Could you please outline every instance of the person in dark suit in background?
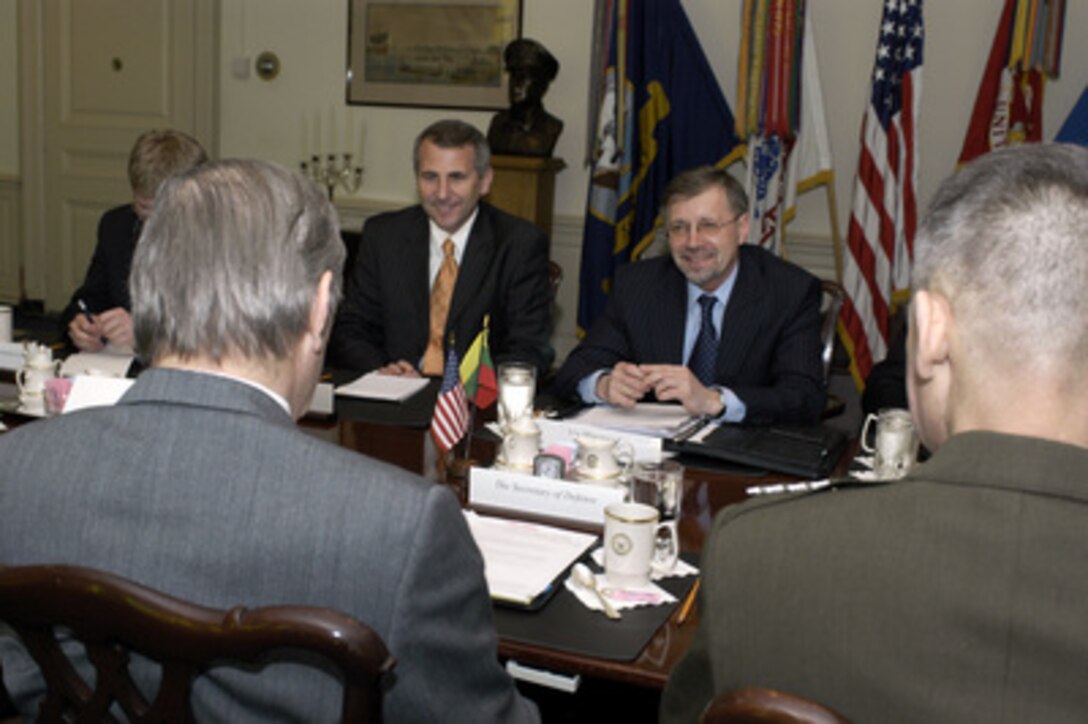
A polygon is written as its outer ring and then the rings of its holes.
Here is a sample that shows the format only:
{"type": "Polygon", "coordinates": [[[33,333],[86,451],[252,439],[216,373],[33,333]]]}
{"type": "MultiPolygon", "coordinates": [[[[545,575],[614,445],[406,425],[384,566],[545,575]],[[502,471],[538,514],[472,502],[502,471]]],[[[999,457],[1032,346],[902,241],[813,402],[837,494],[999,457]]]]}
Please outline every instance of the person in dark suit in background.
{"type": "Polygon", "coordinates": [[[176,130],[152,130],[139,135],[130,152],[127,171],[133,198],[132,202],[107,210],[99,221],[96,246],[83,283],[74,293],[61,316],[62,325],[72,345],[79,350],[94,352],[101,350],[108,343],[131,348],[133,341],[128,284],[129,270],[142,223],[151,211],[156,193],[162,182],[174,174],[183,172],[207,161],[207,155],[200,143],[187,134],[176,130]],[[86,306],[86,310],[80,309],[80,301],[86,306]]]}
{"type": "Polygon", "coordinates": [[[441,375],[451,335],[459,358],[463,356],[489,316],[491,349],[495,362],[522,361],[534,365],[542,375],[552,363],[547,239],[541,229],[480,200],[489,190],[493,175],[487,141],[477,128],[457,120],[444,120],[427,127],[415,141],[414,164],[420,205],[371,217],[364,225],[356,263],[348,279],[345,299],[333,329],[329,363],[334,367],[364,372],[376,369],[394,375],[441,375]],[[453,289],[445,305],[435,303],[447,280],[453,289]]]}
{"type": "MultiPolygon", "coordinates": [[[[316,605],[344,611],[372,627],[398,661],[384,687],[382,711],[385,722],[451,721],[536,722],[539,714],[518,693],[497,659],[497,640],[481,557],[453,494],[447,488],[307,435],[293,421],[308,409],[340,293],[344,254],[335,211],[320,188],[294,171],[262,161],[225,161],[205,165],[165,184],[145,225],[133,262],[131,286],[136,348],[153,366],[138,377],[116,406],[81,410],[0,435],[0,510],[0,560],[5,565],[68,563],[104,569],[201,605],[222,608],[284,604],[316,605]]],[[[288,663],[255,674],[219,666],[197,680],[194,690],[194,714],[197,721],[339,721],[339,685],[334,674],[288,663]]],[[[36,667],[17,641],[0,635],[0,664],[8,691],[28,721],[33,721],[43,685],[36,667]]],[[[152,667],[135,665],[137,681],[154,691],[152,667]]]]}
{"type": "Polygon", "coordinates": [[[664,200],[665,222],[671,254],[626,265],[617,271],[606,309],[558,372],[553,389],[556,396],[629,407],[652,392],[659,401],[679,401],[691,414],[753,424],[817,422],[826,398],[820,353],[820,283],[813,275],[757,247],[741,244],[748,234],[747,198],[742,186],[724,170],[706,166],[683,172],[667,185],[664,200]]]}
{"type": "Polygon", "coordinates": [[[900,310],[892,317],[891,337],[885,357],[872,367],[866,381],[861,400],[862,411],[866,414],[875,413],[884,408],[907,408],[906,377],[906,345],[907,331],[904,311],[900,310]]]}
{"type": "Polygon", "coordinates": [[[703,551],[700,623],[693,645],[673,671],[662,698],[661,723],[694,722],[712,697],[743,685],[775,688],[830,706],[853,722],[1083,722],[1088,706],[1083,667],[1088,658],[1088,577],[1088,413],[1088,285],[1088,243],[1088,148],[1030,143],[981,156],[942,183],[920,225],[915,242],[906,366],[909,405],[922,441],[935,454],[899,481],[829,488],[813,494],[769,496],[725,509],[717,516],[703,551]]]}

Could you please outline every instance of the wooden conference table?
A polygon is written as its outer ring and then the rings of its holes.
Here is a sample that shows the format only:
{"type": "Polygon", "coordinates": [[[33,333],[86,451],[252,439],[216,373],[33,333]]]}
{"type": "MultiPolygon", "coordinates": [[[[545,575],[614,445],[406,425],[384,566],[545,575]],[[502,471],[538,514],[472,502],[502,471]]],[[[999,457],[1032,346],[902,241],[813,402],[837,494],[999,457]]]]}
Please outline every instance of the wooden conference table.
{"type": "MultiPolygon", "coordinates": [[[[402,403],[373,402],[340,397],[336,398],[336,417],[324,420],[308,418],[300,423],[311,433],[451,486],[464,504],[467,492],[463,476],[440,473],[424,451],[437,390],[436,380],[428,388],[402,403]]],[[[678,604],[637,656],[630,662],[583,654],[504,636],[504,630],[518,627],[517,615],[531,616],[536,614],[496,610],[500,639],[500,657],[568,676],[579,675],[658,689],[663,688],[672,669],[691,645],[698,622],[697,606],[683,622],[678,604]]],[[[724,506],[747,499],[746,489],[754,485],[797,481],[797,477],[726,465],[707,459],[684,456],[678,459],[686,467],[679,530],[682,550],[694,561],[703,545],[714,514],[724,506]]],[[[475,434],[470,456],[481,465],[491,465],[498,445],[488,433],[475,434]]],[[[590,617],[579,616],[583,636],[609,636],[610,627],[623,626],[624,622],[611,622],[593,611],[590,617]]],[[[561,591],[569,600],[549,602],[544,609],[553,606],[579,606],[565,591],[561,591]]],[[[835,474],[844,473],[852,456],[849,449],[840,462],[835,474]]],[[[692,583],[689,578],[680,590],[682,596],[692,583]]],[[[631,609],[624,616],[635,615],[641,609],[631,609]]]]}
{"type": "MultiPolygon", "coordinates": [[[[504,631],[524,629],[525,617],[545,615],[544,628],[553,629],[571,624],[580,627],[570,635],[603,639],[621,635],[623,626],[637,626],[646,609],[632,609],[625,613],[625,621],[611,622],[602,615],[583,608],[566,591],[560,591],[539,613],[496,609],[496,621],[500,634],[499,656],[567,677],[580,676],[655,689],[663,688],[672,669],[691,645],[700,615],[696,605],[684,621],[679,621],[680,606],[676,605],[632,660],[586,654],[513,635],[504,636],[504,631]]],[[[304,430],[316,436],[404,468],[452,487],[464,505],[467,493],[464,478],[439,473],[425,447],[437,389],[436,380],[428,388],[402,403],[384,403],[337,397],[335,414],[327,417],[306,417],[299,423],[304,430]]],[[[794,476],[766,473],[737,466],[731,467],[703,458],[680,457],[686,471],[679,528],[682,552],[695,563],[715,513],[724,506],[745,500],[747,487],[798,480],[794,476]]],[[[485,432],[475,435],[471,456],[482,465],[492,464],[497,442],[485,432]]],[[[0,417],[9,427],[27,423],[29,419],[7,412],[0,417]]],[[[834,474],[843,475],[852,457],[851,450],[847,450],[834,474]]],[[[674,592],[682,598],[693,582],[689,579],[673,579],[685,581],[674,592]]],[[[0,379],[1,392],[14,393],[14,385],[0,379]]]]}

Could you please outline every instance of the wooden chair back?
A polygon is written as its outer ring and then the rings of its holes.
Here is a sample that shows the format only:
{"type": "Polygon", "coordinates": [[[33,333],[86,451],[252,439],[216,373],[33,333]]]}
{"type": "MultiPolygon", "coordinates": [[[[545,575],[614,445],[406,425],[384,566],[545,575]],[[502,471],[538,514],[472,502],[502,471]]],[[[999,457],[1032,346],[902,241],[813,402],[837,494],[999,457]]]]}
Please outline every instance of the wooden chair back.
{"type": "Polygon", "coordinates": [[[769,688],[748,687],[730,691],[720,695],[710,702],[700,719],[700,724],[849,724],[849,720],[833,710],[801,697],[769,688]]]}
{"type": "Polygon", "coordinates": [[[43,721],[106,721],[115,703],[132,722],[193,722],[190,698],[193,680],[214,664],[265,665],[290,650],[316,653],[336,666],[343,675],[342,722],[380,721],[380,679],[396,665],[379,636],[371,628],[338,611],[310,606],[215,609],[195,605],[109,573],[75,566],[44,565],[0,568],[0,618],[18,634],[43,673],[47,690],[39,712],[43,721]],[[138,689],[127,667],[131,651],[161,664],[161,684],[153,701],[148,701],[138,689]],[[87,658],[96,669],[95,688],[90,687],[66,656],[57,639],[57,629],[63,629],[86,647],[87,658]]]}
{"type": "Polygon", "coordinates": [[[845,289],[838,282],[831,280],[821,280],[823,295],[821,310],[821,329],[820,333],[822,348],[821,353],[825,382],[829,376],[835,345],[838,318],[846,297],[845,289]]]}

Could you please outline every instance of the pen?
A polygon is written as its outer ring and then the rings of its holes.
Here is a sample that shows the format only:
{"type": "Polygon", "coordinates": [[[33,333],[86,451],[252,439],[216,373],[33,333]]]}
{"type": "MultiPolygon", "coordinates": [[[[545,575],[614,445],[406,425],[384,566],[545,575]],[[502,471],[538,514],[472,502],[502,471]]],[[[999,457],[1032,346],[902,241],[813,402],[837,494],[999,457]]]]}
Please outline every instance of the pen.
{"type": "Polygon", "coordinates": [[[829,479],[822,479],[813,481],[792,483],[781,483],[759,486],[753,486],[746,488],[745,492],[747,496],[770,495],[789,493],[796,493],[812,491],[827,487],[831,484],[829,479]]]}
{"type": "MultiPolygon", "coordinates": [[[[95,320],[84,300],[80,297],[76,302],[79,309],[89,324],[95,324],[95,320]]],[[[104,336],[100,337],[102,344],[108,344],[109,340],[104,336]]]]}
{"type": "Polygon", "coordinates": [[[77,305],[79,309],[89,323],[94,324],[95,320],[84,300],[80,297],[77,301],[77,305]]]}
{"type": "Polygon", "coordinates": [[[676,622],[678,626],[684,624],[688,618],[694,605],[697,595],[701,585],[701,578],[697,578],[695,582],[682,603],[676,622]]]}

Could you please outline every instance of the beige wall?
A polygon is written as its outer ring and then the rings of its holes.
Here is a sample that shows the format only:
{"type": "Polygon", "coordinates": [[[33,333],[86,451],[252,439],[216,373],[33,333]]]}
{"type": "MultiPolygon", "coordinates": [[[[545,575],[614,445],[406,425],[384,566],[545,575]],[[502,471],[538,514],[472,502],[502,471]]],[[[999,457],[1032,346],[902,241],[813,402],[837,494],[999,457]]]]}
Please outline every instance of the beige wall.
{"type": "MultiPolygon", "coordinates": [[[[412,138],[424,124],[446,115],[457,114],[485,127],[491,112],[365,107],[344,108],[339,103],[346,46],[346,4],[345,0],[223,0],[222,148],[227,154],[267,156],[294,164],[303,152],[303,123],[308,114],[332,115],[332,105],[337,103],[340,134],[345,122],[366,125],[366,181],[359,198],[396,203],[412,200],[414,192],[408,156],[412,138]],[[279,53],[284,68],[279,80],[236,80],[229,74],[233,57],[252,57],[264,49],[279,53]]],[[[927,42],[922,102],[920,180],[922,202],[954,166],[1003,0],[930,1],[926,8],[927,42]]],[[[881,6],[879,0],[812,0],[809,6],[814,22],[835,161],[840,221],[846,222],[857,158],[857,139],[872,65],[881,6]]],[[[541,41],[561,60],[560,74],[545,100],[549,110],[567,123],[556,152],[569,166],[559,177],[555,212],[561,216],[581,216],[584,206],[587,175],[582,166],[592,1],[588,0],[525,0],[523,34],[541,41]]],[[[683,0],[728,99],[734,101],[739,0],[683,0]]],[[[1088,26],[1088,3],[1069,3],[1062,79],[1048,85],[1045,110],[1046,137],[1052,137],[1088,81],[1088,46],[1075,40],[1088,26]]],[[[824,195],[815,192],[804,199],[794,228],[818,235],[828,235],[824,195]]]]}
{"type": "MultiPolygon", "coordinates": [[[[338,200],[367,206],[406,203],[415,197],[409,160],[410,142],[419,129],[436,118],[456,114],[485,127],[492,113],[342,105],[348,1],[337,0],[222,0],[220,154],[226,156],[258,156],[294,165],[311,150],[314,119],[335,116],[341,138],[346,124],[365,125],[365,184],[353,200],[339,194],[338,200]],[[251,73],[242,81],[231,75],[234,58],[253,58],[264,49],[277,52],[283,65],[280,77],[268,83],[251,73]]],[[[942,177],[953,169],[1003,0],[931,0],[926,6],[927,36],[921,124],[920,198],[924,202],[942,177]]],[[[840,224],[847,221],[857,155],[857,138],[871,70],[881,5],[880,0],[813,0],[808,4],[814,21],[835,160],[840,224]]],[[[584,207],[587,174],[581,164],[585,140],[584,126],[592,0],[524,0],[524,35],[542,41],[562,62],[561,74],[545,100],[549,110],[567,123],[556,152],[569,166],[559,177],[555,212],[575,234],[584,207]]],[[[739,0],[683,0],[728,100],[734,100],[739,0]]],[[[1068,3],[1062,79],[1048,85],[1045,107],[1045,135],[1052,138],[1088,80],[1088,45],[1076,41],[1088,28],[1088,2],[1068,3]]],[[[0,0],[0,98],[17,99],[16,34],[16,0],[0,0]]],[[[0,175],[19,175],[17,107],[11,101],[0,104],[0,175]]],[[[794,230],[825,237],[829,234],[824,194],[818,191],[803,198],[794,230]]]]}
{"type": "Polygon", "coordinates": [[[0,176],[17,174],[19,169],[18,148],[18,106],[16,100],[18,96],[17,61],[18,46],[17,41],[16,0],[0,0],[0,100],[0,140],[0,176]]]}

